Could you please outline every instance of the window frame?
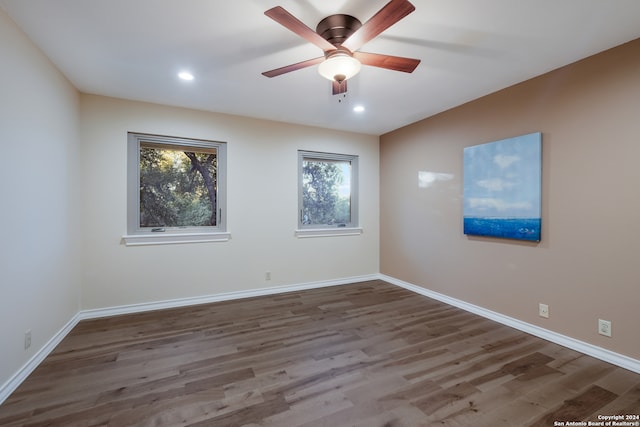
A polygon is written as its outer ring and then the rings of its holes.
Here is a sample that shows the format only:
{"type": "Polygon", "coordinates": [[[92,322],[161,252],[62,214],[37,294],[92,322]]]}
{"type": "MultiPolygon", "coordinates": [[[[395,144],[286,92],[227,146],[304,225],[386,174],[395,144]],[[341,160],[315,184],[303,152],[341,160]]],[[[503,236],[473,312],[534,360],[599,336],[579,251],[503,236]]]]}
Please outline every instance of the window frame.
{"type": "Polygon", "coordinates": [[[354,155],[312,151],[304,150],[298,150],[298,220],[296,236],[301,238],[308,237],[357,235],[362,233],[362,229],[359,225],[359,190],[358,179],[359,175],[358,160],[358,156],[354,155]],[[303,163],[307,160],[336,162],[340,163],[345,162],[349,162],[351,166],[350,187],[350,222],[343,224],[303,224],[304,209],[303,190],[303,163]]]}
{"type": "Polygon", "coordinates": [[[127,233],[123,237],[124,243],[128,246],[163,244],[226,241],[230,239],[230,234],[227,230],[226,211],[226,142],[167,136],[133,132],[128,132],[127,145],[127,233]],[[140,152],[141,144],[145,144],[190,149],[194,151],[215,149],[217,160],[216,181],[217,185],[216,196],[217,213],[215,226],[167,227],[162,228],[163,231],[152,231],[153,227],[140,227],[140,152]]]}

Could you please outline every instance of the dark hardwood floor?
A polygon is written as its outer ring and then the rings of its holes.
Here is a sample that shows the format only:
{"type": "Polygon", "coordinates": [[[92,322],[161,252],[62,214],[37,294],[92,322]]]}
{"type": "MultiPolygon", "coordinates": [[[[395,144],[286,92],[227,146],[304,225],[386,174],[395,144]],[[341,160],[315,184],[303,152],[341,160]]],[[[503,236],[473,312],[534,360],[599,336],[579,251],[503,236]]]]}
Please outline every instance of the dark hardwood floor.
{"type": "Polygon", "coordinates": [[[320,289],[86,321],[82,321],[0,407],[0,426],[300,426],[416,427],[421,426],[554,426],[554,422],[599,421],[597,416],[640,415],[640,375],[380,281],[373,281],[320,289]]]}

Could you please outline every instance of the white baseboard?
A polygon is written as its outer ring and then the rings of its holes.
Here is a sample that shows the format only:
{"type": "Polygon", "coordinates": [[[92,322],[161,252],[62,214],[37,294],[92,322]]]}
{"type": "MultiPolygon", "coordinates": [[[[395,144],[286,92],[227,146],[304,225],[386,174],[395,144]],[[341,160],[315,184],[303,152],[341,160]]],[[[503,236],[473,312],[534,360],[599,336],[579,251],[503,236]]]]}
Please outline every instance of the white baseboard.
{"type": "Polygon", "coordinates": [[[305,283],[301,284],[288,285],[231,292],[194,297],[127,305],[99,309],[83,310],[78,314],[81,320],[112,316],[116,315],[138,313],[148,311],[182,307],[194,305],[241,299],[297,291],[320,288],[324,287],[335,286],[378,279],[378,274],[359,276],[340,279],[305,283]]]}
{"type": "Polygon", "coordinates": [[[618,353],[560,334],[487,309],[455,298],[414,285],[395,278],[380,274],[379,279],[422,295],[448,304],[508,326],[596,358],[629,370],[636,373],[640,373],[640,361],[618,353]]]}
{"type": "Polygon", "coordinates": [[[39,350],[8,380],[0,387],[0,406],[18,387],[38,366],[68,334],[77,324],[80,320],[78,312],[39,350]]]}

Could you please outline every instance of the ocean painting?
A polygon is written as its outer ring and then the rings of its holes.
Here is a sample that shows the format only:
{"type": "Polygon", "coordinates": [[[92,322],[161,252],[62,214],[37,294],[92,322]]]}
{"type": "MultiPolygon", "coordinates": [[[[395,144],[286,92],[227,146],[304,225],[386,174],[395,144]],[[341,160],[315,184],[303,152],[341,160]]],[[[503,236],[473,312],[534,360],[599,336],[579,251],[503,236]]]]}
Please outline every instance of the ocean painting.
{"type": "Polygon", "coordinates": [[[541,231],[541,165],[542,136],[539,132],[470,147],[464,148],[464,189],[463,222],[465,234],[532,241],[540,241],[541,231]]]}

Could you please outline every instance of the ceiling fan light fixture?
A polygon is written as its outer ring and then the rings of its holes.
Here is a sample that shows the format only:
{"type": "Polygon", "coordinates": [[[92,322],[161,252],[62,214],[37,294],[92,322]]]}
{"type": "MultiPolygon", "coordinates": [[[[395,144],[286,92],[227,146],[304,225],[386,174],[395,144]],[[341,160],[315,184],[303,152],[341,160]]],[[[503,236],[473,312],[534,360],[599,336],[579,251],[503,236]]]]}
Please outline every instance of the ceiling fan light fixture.
{"type": "Polygon", "coordinates": [[[350,78],[358,74],[361,68],[361,63],[357,59],[345,52],[337,52],[330,56],[323,62],[319,65],[318,70],[319,74],[329,80],[341,82],[350,78]]]}

